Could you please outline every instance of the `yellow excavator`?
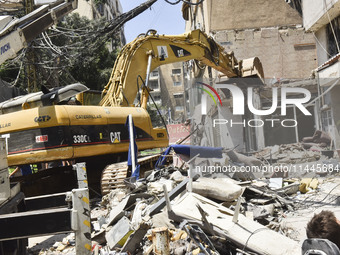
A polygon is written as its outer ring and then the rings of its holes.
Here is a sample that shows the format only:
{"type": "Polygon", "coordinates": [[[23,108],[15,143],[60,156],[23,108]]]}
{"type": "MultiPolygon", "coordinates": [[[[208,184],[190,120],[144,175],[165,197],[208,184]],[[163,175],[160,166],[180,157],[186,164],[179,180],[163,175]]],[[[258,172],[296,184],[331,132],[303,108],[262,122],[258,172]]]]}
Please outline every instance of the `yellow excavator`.
{"type": "Polygon", "coordinates": [[[10,166],[62,160],[80,160],[88,162],[89,171],[100,173],[106,165],[118,160],[117,155],[125,155],[129,146],[129,134],[125,124],[128,115],[131,114],[136,128],[138,149],[143,150],[168,146],[168,136],[165,128],[152,126],[150,117],[146,109],[150,89],[147,85],[149,73],[157,67],[166,64],[194,59],[219,71],[229,77],[256,77],[263,78],[263,72],[261,63],[257,57],[239,62],[232,53],[228,53],[210,37],[200,30],[196,30],[177,36],[159,35],[153,30],[145,34],[141,35],[124,47],[116,61],[109,81],[103,90],[100,105],[70,105],[65,103],[69,98],[78,95],[86,96],[86,87],[80,84],[73,84],[60,89],[54,89],[27,95],[4,102],[0,104],[0,134],[7,138],[8,150],[8,165],[10,166]],[[141,99],[136,103],[136,97],[141,89],[141,99]],[[145,85],[138,85],[138,80],[145,81],[145,85]]]}

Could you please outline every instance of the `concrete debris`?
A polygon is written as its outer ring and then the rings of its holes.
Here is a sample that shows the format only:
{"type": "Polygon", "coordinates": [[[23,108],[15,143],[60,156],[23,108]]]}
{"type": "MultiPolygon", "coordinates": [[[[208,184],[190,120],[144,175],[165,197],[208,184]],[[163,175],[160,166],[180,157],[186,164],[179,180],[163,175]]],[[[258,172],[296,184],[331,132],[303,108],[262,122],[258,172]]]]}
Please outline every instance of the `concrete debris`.
{"type": "MultiPolygon", "coordinates": [[[[301,244],[306,238],[306,226],[313,213],[324,208],[331,209],[340,217],[340,191],[339,165],[338,158],[328,158],[320,151],[305,147],[302,143],[295,143],[268,147],[250,157],[228,150],[224,153],[230,158],[226,161],[238,171],[243,166],[254,166],[261,167],[267,165],[276,166],[281,165],[275,173],[264,172],[247,175],[240,170],[239,175],[226,173],[218,174],[203,172],[197,174],[194,169],[190,169],[188,164],[181,168],[169,165],[159,169],[150,169],[141,173],[141,178],[133,185],[129,185],[124,189],[114,189],[99,202],[92,204],[91,218],[92,232],[91,236],[93,254],[254,254],[280,255],[285,254],[301,254],[301,244]],[[287,163],[294,167],[288,171],[283,171],[287,163]]],[[[68,237],[46,250],[41,250],[41,254],[74,254],[74,238],[68,237]]],[[[316,132],[312,138],[304,139],[305,143],[315,143],[321,148],[320,142],[330,146],[331,142],[323,132],[316,132]]]]}
{"type": "Polygon", "coordinates": [[[246,156],[237,152],[233,150],[230,150],[226,152],[229,157],[233,162],[242,163],[246,165],[247,166],[258,166],[262,165],[262,162],[258,159],[254,157],[252,157],[246,156]]]}
{"type": "Polygon", "coordinates": [[[172,190],[174,186],[174,182],[172,180],[168,180],[166,179],[162,178],[159,181],[155,182],[151,182],[147,184],[147,189],[150,194],[158,195],[162,193],[163,193],[163,185],[166,185],[168,191],[172,190]]]}
{"type": "Polygon", "coordinates": [[[233,201],[235,200],[241,195],[242,191],[242,187],[225,178],[221,179],[222,178],[214,179],[201,177],[197,181],[193,183],[192,187],[192,191],[196,193],[209,198],[216,199],[222,201],[233,201]]]}
{"type": "Polygon", "coordinates": [[[294,164],[297,163],[301,163],[318,161],[322,156],[321,152],[318,150],[306,150],[301,143],[296,143],[294,144],[285,144],[268,147],[261,151],[256,153],[255,155],[258,159],[263,160],[271,164],[290,163],[294,164]]]}
{"type": "Polygon", "coordinates": [[[322,144],[322,147],[329,146],[331,143],[331,139],[329,135],[325,132],[324,131],[316,130],[313,136],[311,137],[306,137],[302,139],[303,144],[304,143],[307,143],[322,144]]]}
{"type": "Polygon", "coordinates": [[[128,237],[131,235],[133,231],[130,225],[130,220],[126,217],[125,216],[117,222],[111,229],[106,231],[105,237],[108,245],[111,250],[115,248],[116,247],[122,247],[125,243],[128,237]]]}

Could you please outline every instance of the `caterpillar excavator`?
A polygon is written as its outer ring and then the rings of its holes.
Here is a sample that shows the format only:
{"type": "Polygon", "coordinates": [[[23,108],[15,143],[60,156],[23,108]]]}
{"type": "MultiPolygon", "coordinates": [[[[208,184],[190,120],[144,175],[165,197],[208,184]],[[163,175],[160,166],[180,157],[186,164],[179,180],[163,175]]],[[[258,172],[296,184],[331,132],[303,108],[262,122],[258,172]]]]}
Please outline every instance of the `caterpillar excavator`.
{"type": "Polygon", "coordinates": [[[7,138],[8,148],[8,164],[12,166],[59,160],[87,161],[89,183],[91,187],[91,178],[98,178],[105,166],[117,161],[122,160],[116,155],[126,155],[129,147],[129,134],[125,124],[128,114],[132,115],[137,135],[136,139],[139,150],[143,150],[168,146],[168,136],[165,127],[153,127],[148,113],[146,109],[149,95],[148,78],[150,72],[159,66],[171,63],[192,60],[196,60],[219,71],[229,77],[254,77],[263,78],[263,72],[260,60],[256,57],[248,60],[238,61],[232,53],[228,53],[210,37],[200,30],[196,30],[176,36],[160,35],[153,30],[145,34],[141,35],[131,42],[124,46],[114,65],[110,79],[102,92],[102,98],[99,105],[71,105],[65,104],[65,100],[79,93],[84,97],[87,88],[80,84],[69,85],[64,88],[35,93],[4,102],[0,104],[0,135],[7,138]],[[140,98],[135,99],[141,90],[140,98]],[[137,81],[145,81],[145,84],[137,81]]]}

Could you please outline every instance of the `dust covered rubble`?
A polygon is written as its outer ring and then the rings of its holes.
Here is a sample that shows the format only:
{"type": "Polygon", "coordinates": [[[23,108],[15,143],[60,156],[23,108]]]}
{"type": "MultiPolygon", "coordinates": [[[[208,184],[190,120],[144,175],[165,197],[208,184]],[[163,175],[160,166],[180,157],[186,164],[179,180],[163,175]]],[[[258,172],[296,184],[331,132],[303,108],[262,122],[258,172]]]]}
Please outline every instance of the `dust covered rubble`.
{"type": "MultiPolygon", "coordinates": [[[[274,164],[288,163],[306,166],[298,173],[264,175],[253,178],[239,178],[239,175],[218,175],[206,174],[202,176],[194,176],[192,184],[189,180],[187,168],[178,168],[173,165],[147,172],[144,178],[123,189],[114,189],[99,202],[92,204],[91,218],[92,232],[92,254],[101,254],[228,254],[301,254],[301,241],[306,238],[305,229],[307,222],[315,212],[328,207],[340,215],[337,185],[340,185],[339,171],[328,171],[339,167],[337,158],[329,158],[320,151],[305,149],[300,143],[269,147],[251,157],[239,157],[239,153],[229,153],[226,162],[230,164],[257,164],[257,160],[264,164],[270,161],[274,164]],[[327,165],[327,169],[322,171],[314,171],[310,177],[307,170],[319,162],[327,165]],[[277,249],[277,243],[283,244],[281,249],[277,249]],[[270,240],[265,244],[260,240],[270,240]]],[[[39,254],[75,254],[73,241],[57,243],[49,249],[39,254]]]]}

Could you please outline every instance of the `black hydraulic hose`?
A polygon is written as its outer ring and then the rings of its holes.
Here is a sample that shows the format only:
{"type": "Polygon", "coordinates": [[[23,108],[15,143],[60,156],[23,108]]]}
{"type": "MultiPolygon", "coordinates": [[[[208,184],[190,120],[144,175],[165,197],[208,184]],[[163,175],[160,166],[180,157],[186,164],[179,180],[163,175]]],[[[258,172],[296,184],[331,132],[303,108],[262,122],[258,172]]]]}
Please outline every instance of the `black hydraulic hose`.
{"type": "Polygon", "coordinates": [[[156,108],[157,111],[161,118],[163,124],[166,130],[168,136],[169,138],[169,135],[167,127],[164,119],[163,116],[155,102],[152,96],[149,91],[149,90],[145,85],[145,83],[143,79],[140,75],[138,75],[137,80],[137,86],[139,87],[138,83],[138,79],[139,77],[143,84],[143,88],[144,86],[146,90],[148,94],[148,95],[151,99],[153,103],[156,108]]]}

